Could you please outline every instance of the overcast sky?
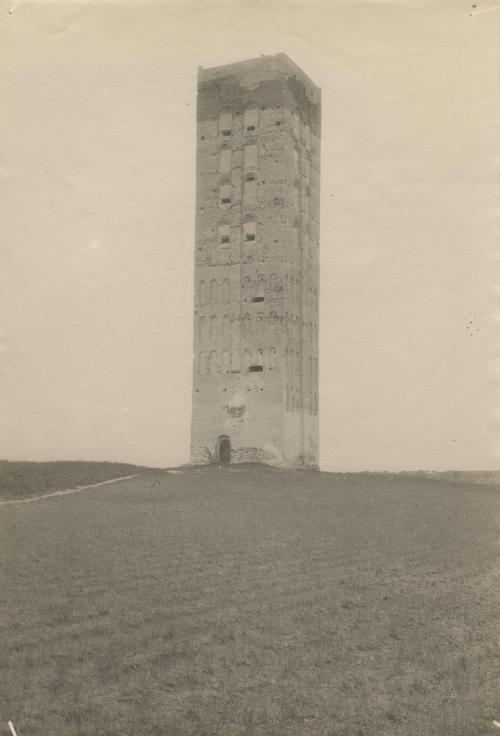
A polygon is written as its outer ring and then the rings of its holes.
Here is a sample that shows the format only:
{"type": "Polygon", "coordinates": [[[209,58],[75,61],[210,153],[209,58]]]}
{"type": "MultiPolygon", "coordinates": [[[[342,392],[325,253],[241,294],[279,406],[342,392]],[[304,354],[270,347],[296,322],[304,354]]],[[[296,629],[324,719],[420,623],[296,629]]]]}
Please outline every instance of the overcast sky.
{"type": "Polygon", "coordinates": [[[0,48],[0,162],[4,337],[4,412],[1,456],[12,459],[102,459],[165,466],[188,460],[191,388],[195,169],[196,69],[284,51],[323,89],[321,236],[320,367],[321,466],[326,470],[477,469],[499,467],[494,452],[494,366],[495,248],[497,205],[496,142],[498,119],[498,16],[483,3],[451,2],[209,2],[29,4],[13,1],[1,5],[0,48]]]}

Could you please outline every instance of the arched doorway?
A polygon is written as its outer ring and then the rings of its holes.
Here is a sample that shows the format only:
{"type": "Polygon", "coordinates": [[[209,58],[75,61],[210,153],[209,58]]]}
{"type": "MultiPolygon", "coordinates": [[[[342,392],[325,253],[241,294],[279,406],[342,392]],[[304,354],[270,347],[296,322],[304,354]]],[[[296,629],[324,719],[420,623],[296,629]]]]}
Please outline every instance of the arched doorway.
{"type": "Polygon", "coordinates": [[[229,436],[221,435],[218,439],[218,459],[221,464],[229,464],[231,461],[231,442],[229,436]]]}

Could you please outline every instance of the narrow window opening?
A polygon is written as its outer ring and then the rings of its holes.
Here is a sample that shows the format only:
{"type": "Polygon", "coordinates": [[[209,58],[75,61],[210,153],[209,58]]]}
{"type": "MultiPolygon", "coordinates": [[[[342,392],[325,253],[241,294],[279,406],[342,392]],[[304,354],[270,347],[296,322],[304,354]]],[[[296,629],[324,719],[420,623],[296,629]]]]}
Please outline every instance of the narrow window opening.
{"type": "Polygon", "coordinates": [[[208,373],[212,374],[217,372],[217,355],[216,351],[211,351],[208,356],[208,373]]]}
{"type": "Polygon", "coordinates": [[[230,229],[229,225],[222,225],[220,226],[219,227],[219,242],[221,245],[224,244],[229,244],[230,242],[230,229]]]}
{"type": "Polygon", "coordinates": [[[219,117],[219,129],[220,133],[224,136],[230,136],[232,131],[232,113],[229,111],[222,111],[219,117]]]}
{"type": "Polygon", "coordinates": [[[244,197],[247,202],[251,202],[255,201],[257,192],[257,184],[256,180],[255,175],[251,174],[245,179],[244,186],[244,197]]]}
{"type": "MultiPolygon", "coordinates": [[[[252,333],[252,323],[251,316],[247,313],[243,319],[242,328],[242,334],[246,337],[251,335],[252,333]]],[[[249,362],[251,359],[250,355],[249,357],[245,359],[249,362]]]]}
{"type": "Polygon", "coordinates": [[[231,169],[231,161],[232,153],[231,149],[227,148],[222,148],[219,154],[219,171],[222,173],[229,173],[231,169]]]}
{"type": "Polygon", "coordinates": [[[217,282],[214,278],[210,283],[210,303],[214,303],[218,301],[218,284],[217,282]]]}
{"type": "Polygon", "coordinates": [[[263,332],[264,324],[264,319],[263,314],[262,312],[258,312],[256,316],[256,333],[258,336],[262,336],[263,332]]]}
{"type": "Polygon", "coordinates": [[[244,152],[244,164],[245,168],[249,168],[257,166],[257,148],[256,144],[250,144],[245,147],[244,152]]]}
{"type": "Polygon", "coordinates": [[[252,298],[252,302],[256,303],[257,302],[262,302],[264,301],[264,297],[262,296],[256,296],[252,298]]]}
{"type": "Polygon", "coordinates": [[[244,126],[246,131],[250,132],[255,130],[258,122],[258,110],[256,107],[252,107],[245,110],[244,117],[244,126]]]}
{"type": "Polygon", "coordinates": [[[220,188],[220,202],[221,206],[224,205],[231,205],[231,185],[228,183],[223,183],[220,188]]]}
{"type": "Polygon", "coordinates": [[[255,222],[248,222],[244,224],[244,236],[246,242],[254,242],[256,239],[256,226],[255,222]]]}
{"type": "Polygon", "coordinates": [[[263,372],[263,365],[259,365],[255,364],[249,366],[249,372],[263,372]]]}

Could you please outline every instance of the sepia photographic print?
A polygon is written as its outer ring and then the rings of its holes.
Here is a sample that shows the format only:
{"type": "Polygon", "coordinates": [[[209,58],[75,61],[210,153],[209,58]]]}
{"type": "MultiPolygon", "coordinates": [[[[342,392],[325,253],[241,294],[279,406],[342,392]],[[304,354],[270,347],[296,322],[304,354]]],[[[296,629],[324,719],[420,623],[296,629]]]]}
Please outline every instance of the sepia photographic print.
{"type": "Polygon", "coordinates": [[[0,736],[489,736],[500,732],[500,683],[498,375],[498,187],[500,6],[492,0],[210,0],[29,2],[12,0],[0,4],[1,357],[0,471],[0,736]]]}

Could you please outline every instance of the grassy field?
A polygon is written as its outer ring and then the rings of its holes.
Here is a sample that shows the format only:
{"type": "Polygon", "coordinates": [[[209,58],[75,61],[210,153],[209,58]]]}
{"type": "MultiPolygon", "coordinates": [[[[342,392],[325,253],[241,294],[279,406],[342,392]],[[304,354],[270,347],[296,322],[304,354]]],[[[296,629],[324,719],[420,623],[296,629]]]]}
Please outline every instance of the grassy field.
{"type": "Polygon", "coordinates": [[[0,461],[0,500],[7,500],[27,498],[55,491],[63,490],[81,485],[89,485],[114,478],[134,474],[140,472],[145,469],[129,464],[102,462],[71,462],[67,461],[49,462],[22,462],[0,461]]]}
{"type": "Polygon", "coordinates": [[[412,476],[347,475],[232,466],[224,469],[210,468],[143,472],[140,477],[106,487],[20,505],[4,506],[0,511],[0,548],[2,591],[0,601],[0,734],[11,718],[20,736],[244,736],[482,736],[497,732],[492,719],[500,719],[498,520],[500,497],[498,486],[412,476]]]}

